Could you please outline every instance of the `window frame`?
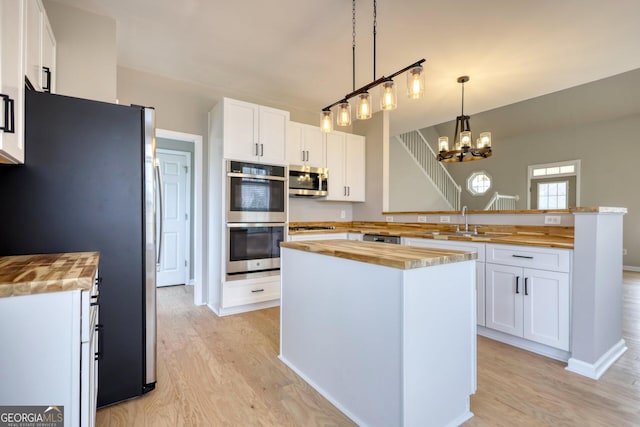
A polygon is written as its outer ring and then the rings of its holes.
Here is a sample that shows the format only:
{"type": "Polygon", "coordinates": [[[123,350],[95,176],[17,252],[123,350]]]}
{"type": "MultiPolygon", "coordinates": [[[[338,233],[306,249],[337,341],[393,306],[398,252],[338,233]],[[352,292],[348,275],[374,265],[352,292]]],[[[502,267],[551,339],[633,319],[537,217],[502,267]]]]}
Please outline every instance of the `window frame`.
{"type": "Polygon", "coordinates": [[[576,206],[580,206],[580,181],[581,159],[571,160],[559,162],[531,165],[528,166],[527,190],[527,209],[531,209],[532,180],[544,178],[559,178],[571,176],[576,176],[576,206]],[[534,170],[545,168],[556,167],[570,166],[574,165],[574,172],[568,173],[547,174],[533,177],[534,170]]]}
{"type": "Polygon", "coordinates": [[[467,191],[474,196],[484,196],[488,194],[493,185],[493,179],[491,175],[484,170],[479,170],[471,173],[467,179],[467,191]],[[484,192],[477,192],[472,186],[472,182],[474,178],[481,175],[483,175],[487,177],[489,181],[489,185],[484,192]]]}

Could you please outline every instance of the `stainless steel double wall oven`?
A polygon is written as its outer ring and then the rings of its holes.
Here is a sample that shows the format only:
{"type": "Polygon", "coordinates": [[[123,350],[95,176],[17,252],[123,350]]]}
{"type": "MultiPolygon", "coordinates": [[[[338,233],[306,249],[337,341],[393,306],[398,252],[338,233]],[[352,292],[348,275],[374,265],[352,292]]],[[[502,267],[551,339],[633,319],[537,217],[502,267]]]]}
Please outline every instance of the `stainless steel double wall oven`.
{"type": "Polygon", "coordinates": [[[285,234],[286,210],[288,199],[287,172],[286,167],[282,166],[243,162],[228,160],[226,166],[227,172],[226,229],[227,249],[226,272],[228,280],[241,279],[279,274],[280,264],[280,242],[284,240],[285,234]]]}

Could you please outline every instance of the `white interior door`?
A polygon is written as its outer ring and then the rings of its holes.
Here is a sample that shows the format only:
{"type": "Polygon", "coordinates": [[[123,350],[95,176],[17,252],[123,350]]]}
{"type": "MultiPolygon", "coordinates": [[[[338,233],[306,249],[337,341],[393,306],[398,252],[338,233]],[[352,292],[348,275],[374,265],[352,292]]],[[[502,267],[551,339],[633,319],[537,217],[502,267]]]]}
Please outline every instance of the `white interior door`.
{"type": "Polygon", "coordinates": [[[160,259],[160,269],[157,274],[157,286],[168,286],[188,283],[189,274],[189,253],[188,246],[190,225],[189,221],[190,185],[190,153],[168,150],[162,150],[158,149],[156,153],[162,177],[163,209],[162,251],[160,259]]]}

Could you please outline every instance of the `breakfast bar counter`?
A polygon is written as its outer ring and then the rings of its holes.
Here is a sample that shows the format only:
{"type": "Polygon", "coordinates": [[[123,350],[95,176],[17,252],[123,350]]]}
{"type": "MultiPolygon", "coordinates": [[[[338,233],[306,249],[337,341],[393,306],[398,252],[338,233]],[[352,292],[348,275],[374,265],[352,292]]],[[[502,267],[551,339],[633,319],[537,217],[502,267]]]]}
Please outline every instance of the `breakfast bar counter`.
{"type": "Polygon", "coordinates": [[[340,240],[323,241],[283,242],[281,246],[281,273],[282,281],[280,359],[360,426],[458,426],[471,417],[469,398],[476,390],[475,253],[448,250],[408,247],[383,243],[340,240]]]}

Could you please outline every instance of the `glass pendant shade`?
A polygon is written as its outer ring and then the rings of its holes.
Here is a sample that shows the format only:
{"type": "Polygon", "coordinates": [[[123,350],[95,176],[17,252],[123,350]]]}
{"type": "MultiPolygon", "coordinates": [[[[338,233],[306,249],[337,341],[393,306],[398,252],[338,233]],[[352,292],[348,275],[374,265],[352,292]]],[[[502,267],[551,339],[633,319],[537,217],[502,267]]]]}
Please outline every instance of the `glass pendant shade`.
{"type": "Polygon", "coordinates": [[[338,111],[336,119],[336,124],[339,126],[349,126],[351,123],[351,107],[348,101],[346,101],[339,104],[338,111]]]}
{"type": "Polygon", "coordinates": [[[371,96],[367,91],[358,95],[358,102],[357,119],[364,120],[368,119],[372,117],[371,100],[371,96]]]}
{"type": "Polygon", "coordinates": [[[320,125],[322,132],[328,133],[333,131],[333,114],[331,110],[323,110],[321,113],[321,123],[320,125]]]}
{"type": "Polygon", "coordinates": [[[481,132],[480,135],[479,140],[477,146],[478,149],[485,148],[490,148],[491,146],[491,132],[481,132]]]}
{"type": "Polygon", "coordinates": [[[382,110],[394,110],[397,106],[397,99],[396,86],[393,80],[389,80],[382,83],[381,88],[380,106],[382,110]]]}
{"type": "Polygon", "coordinates": [[[425,81],[424,70],[422,66],[418,64],[418,66],[411,68],[407,74],[407,94],[410,99],[419,99],[424,96],[425,88],[425,81]]]}
{"type": "Polygon", "coordinates": [[[463,131],[461,132],[460,133],[460,146],[463,147],[471,147],[472,137],[471,131],[463,131]]]}
{"type": "Polygon", "coordinates": [[[445,137],[439,137],[438,142],[438,147],[440,152],[444,152],[449,151],[449,144],[448,137],[444,136],[445,137]]]}

